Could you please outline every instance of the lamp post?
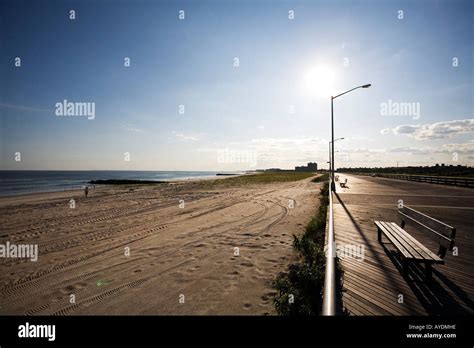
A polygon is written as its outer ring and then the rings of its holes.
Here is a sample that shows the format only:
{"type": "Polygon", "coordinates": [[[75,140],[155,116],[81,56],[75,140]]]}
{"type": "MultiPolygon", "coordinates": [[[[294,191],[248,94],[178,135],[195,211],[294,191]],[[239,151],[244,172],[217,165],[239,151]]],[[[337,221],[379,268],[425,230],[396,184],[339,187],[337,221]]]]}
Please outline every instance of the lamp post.
{"type": "MultiPolygon", "coordinates": [[[[332,141],[329,141],[329,163],[331,163],[331,157],[332,159],[331,152],[331,147],[332,141]]],[[[339,140],[344,140],[344,137],[340,137],[342,138],[338,138],[333,141],[335,142],[339,140]]],[[[333,144],[332,146],[334,146],[333,144]]],[[[330,166],[331,168],[331,165],[330,166]]]]}
{"type": "MultiPolygon", "coordinates": [[[[358,86],[339,94],[335,96],[331,96],[331,143],[334,143],[334,120],[333,103],[334,99],[335,99],[341,96],[359,88],[368,88],[372,85],[370,84],[366,84],[364,85],[358,86]]],[[[335,170],[334,159],[334,145],[332,146],[331,157],[331,168],[332,166],[331,175],[331,191],[335,192],[336,186],[335,188],[334,175],[335,170]]]]}

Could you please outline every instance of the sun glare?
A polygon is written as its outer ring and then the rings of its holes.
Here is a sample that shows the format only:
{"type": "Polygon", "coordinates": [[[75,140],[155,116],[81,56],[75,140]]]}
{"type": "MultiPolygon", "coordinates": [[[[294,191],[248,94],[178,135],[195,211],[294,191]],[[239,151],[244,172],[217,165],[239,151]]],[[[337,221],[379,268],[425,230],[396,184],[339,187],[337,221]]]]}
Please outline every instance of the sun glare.
{"type": "Polygon", "coordinates": [[[310,95],[320,97],[330,97],[334,91],[335,74],[331,69],[325,66],[317,66],[310,69],[307,73],[305,77],[305,89],[310,95]]]}

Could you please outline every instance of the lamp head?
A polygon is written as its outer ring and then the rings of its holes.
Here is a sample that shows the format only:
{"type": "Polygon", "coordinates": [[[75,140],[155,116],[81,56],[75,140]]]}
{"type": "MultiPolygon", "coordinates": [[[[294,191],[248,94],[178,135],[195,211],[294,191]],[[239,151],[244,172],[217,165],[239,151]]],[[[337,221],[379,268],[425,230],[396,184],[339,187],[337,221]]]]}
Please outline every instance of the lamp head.
{"type": "Polygon", "coordinates": [[[367,84],[360,86],[363,88],[367,88],[371,87],[371,84],[367,84]]]}

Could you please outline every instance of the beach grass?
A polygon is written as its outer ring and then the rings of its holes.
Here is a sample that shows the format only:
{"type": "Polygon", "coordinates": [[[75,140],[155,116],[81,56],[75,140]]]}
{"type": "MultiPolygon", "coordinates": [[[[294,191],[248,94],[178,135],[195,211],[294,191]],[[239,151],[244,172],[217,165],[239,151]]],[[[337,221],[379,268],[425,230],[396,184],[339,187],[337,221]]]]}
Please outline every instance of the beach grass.
{"type": "Polygon", "coordinates": [[[328,173],[324,173],[324,174],[318,176],[311,180],[312,182],[316,183],[320,182],[324,182],[328,181],[329,177],[329,174],[328,173]]]}
{"type": "Polygon", "coordinates": [[[315,173],[306,172],[284,171],[279,172],[264,172],[260,173],[243,175],[239,176],[231,177],[223,179],[203,181],[202,184],[207,187],[212,187],[216,186],[220,187],[241,186],[256,184],[266,184],[278,182],[286,182],[297,181],[305,179],[312,177],[316,175],[315,173]]]}
{"type": "MultiPolygon", "coordinates": [[[[275,309],[279,315],[288,316],[318,316],[321,312],[323,299],[322,295],[324,286],[326,258],[324,249],[327,212],[329,188],[328,175],[326,174],[317,178],[325,177],[319,181],[325,182],[320,191],[320,205],[315,215],[311,220],[306,227],[305,233],[299,237],[293,234],[293,249],[298,253],[298,262],[291,264],[286,272],[280,272],[273,282],[273,287],[277,292],[274,299],[275,309]]],[[[339,297],[342,291],[343,276],[344,272],[339,261],[336,262],[336,274],[337,290],[339,297]]]]}

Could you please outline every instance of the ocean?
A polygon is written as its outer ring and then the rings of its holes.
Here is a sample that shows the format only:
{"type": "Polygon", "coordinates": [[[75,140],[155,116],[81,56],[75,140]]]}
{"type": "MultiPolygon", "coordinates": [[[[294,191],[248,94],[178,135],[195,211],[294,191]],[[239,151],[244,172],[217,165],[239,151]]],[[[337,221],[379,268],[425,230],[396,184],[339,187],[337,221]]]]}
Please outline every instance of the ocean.
{"type": "Polygon", "coordinates": [[[7,196],[39,192],[47,192],[71,190],[81,188],[91,180],[108,179],[154,180],[159,181],[163,181],[181,179],[188,179],[214,177],[218,172],[200,171],[0,171],[0,196],[7,196]]]}

